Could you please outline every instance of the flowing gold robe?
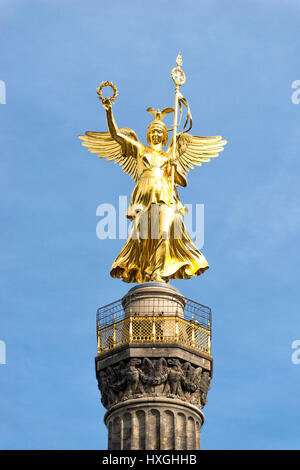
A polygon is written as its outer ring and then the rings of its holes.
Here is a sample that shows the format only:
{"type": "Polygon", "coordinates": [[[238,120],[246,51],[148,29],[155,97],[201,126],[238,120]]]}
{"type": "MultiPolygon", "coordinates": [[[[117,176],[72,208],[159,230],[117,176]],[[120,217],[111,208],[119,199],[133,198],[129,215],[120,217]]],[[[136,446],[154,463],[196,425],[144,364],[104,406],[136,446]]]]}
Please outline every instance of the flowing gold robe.
{"type": "Polygon", "coordinates": [[[171,202],[171,185],[170,154],[162,151],[156,151],[140,144],[137,153],[137,170],[138,176],[137,183],[133,191],[126,216],[133,221],[129,236],[122,250],[112,265],[110,275],[115,278],[122,278],[124,282],[143,282],[152,281],[167,282],[171,279],[185,279],[202,274],[209,267],[205,258],[195,246],[187,230],[183,221],[184,208],[181,203],[176,189],[176,185],[186,186],[183,177],[175,170],[175,179],[174,198],[171,202]]]}

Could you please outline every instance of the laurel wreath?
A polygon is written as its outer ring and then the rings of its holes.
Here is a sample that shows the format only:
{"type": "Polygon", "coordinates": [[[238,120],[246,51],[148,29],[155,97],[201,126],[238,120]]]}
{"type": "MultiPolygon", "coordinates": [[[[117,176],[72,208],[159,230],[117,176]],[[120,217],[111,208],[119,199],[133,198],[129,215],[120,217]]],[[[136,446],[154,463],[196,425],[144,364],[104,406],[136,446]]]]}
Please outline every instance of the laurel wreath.
{"type": "Polygon", "coordinates": [[[97,93],[99,97],[99,98],[104,104],[104,100],[110,100],[108,101],[112,104],[115,100],[118,94],[118,91],[116,85],[111,82],[107,81],[103,82],[102,82],[97,89],[97,93]],[[102,94],[102,89],[105,87],[109,87],[113,90],[113,94],[112,96],[108,98],[104,98],[102,94]]]}

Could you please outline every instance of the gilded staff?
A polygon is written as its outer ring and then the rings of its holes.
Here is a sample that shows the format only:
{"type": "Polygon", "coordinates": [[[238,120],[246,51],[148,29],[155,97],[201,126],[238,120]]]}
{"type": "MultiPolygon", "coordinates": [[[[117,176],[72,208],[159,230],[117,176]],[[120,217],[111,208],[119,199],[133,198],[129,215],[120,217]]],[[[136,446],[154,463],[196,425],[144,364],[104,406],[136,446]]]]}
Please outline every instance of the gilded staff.
{"type": "Polygon", "coordinates": [[[174,67],[171,72],[172,79],[175,84],[175,105],[174,116],[173,139],[173,143],[172,162],[171,185],[171,200],[173,203],[174,189],[175,164],[176,154],[176,143],[177,131],[178,109],[179,91],[179,87],[183,85],[186,80],[184,72],[181,68],[182,62],[182,58],[181,53],[179,53],[176,60],[177,67],[174,67]]]}

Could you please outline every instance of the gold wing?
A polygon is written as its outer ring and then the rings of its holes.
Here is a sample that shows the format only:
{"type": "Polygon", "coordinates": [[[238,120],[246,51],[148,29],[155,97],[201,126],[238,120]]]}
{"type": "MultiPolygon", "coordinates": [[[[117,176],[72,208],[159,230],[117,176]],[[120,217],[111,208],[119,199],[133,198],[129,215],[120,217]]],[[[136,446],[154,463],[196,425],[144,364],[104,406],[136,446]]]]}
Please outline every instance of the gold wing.
{"type": "MultiPolygon", "coordinates": [[[[203,162],[209,162],[211,158],[218,157],[219,154],[223,149],[227,142],[226,140],[222,140],[222,136],[212,136],[204,137],[196,136],[184,133],[182,133],[177,136],[176,143],[176,154],[177,170],[179,174],[185,177],[188,171],[196,166],[201,166],[203,162]]],[[[172,140],[168,151],[172,152],[173,142],[172,140]]]]}
{"type": "Polygon", "coordinates": [[[137,154],[139,141],[134,131],[128,128],[122,127],[124,128],[119,128],[118,133],[124,137],[124,143],[121,145],[113,138],[109,132],[96,132],[88,131],[83,135],[77,136],[83,141],[82,145],[88,148],[88,152],[95,153],[100,158],[106,158],[107,161],[113,161],[121,166],[122,170],[133,178],[136,183],[137,179],[137,154]]]}

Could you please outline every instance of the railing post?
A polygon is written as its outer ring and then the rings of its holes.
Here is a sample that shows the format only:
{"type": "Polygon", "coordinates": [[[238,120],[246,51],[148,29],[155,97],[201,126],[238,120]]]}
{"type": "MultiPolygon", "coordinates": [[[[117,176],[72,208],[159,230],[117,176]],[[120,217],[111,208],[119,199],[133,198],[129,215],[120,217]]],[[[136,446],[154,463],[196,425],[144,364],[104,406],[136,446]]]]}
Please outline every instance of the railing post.
{"type": "Polygon", "coordinates": [[[130,308],[129,323],[129,341],[130,343],[133,341],[133,337],[132,320],[132,308],[130,308]]]}
{"type": "Polygon", "coordinates": [[[179,332],[178,315],[178,307],[176,308],[175,321],[175,341],[178,342],[179,338],[179,332]]]}
{"type": "Polygon", "coordinates": [[[152,327],[152,341],[155,341],[156,339],[156,335],[155,320],[155,315],[153,311],[152,327]]]}
{"type": "Polygon", "coordinates": [[[99,325],[97,325],[97,351],[99,355],[101,352],[101,331],[99,325]]]}
{"type": "Polygon", "coordinates": [[[211,326],[209,320],[208,322],[208,333],[207,344],[208,354],[210,354],[211,348],[211,326]]]}
{"type": "Polygon", "coordinates": [[[191,344],[194,349],[195,346],[195,327],[194,318],[192,315],[192,331],[191,344]]]}
{"type": "Polygon", "coordinates": [[[116,346],[116,315],[114,315],[114,319],[113,334],[113,348],[117,347],[116,346]]]}

